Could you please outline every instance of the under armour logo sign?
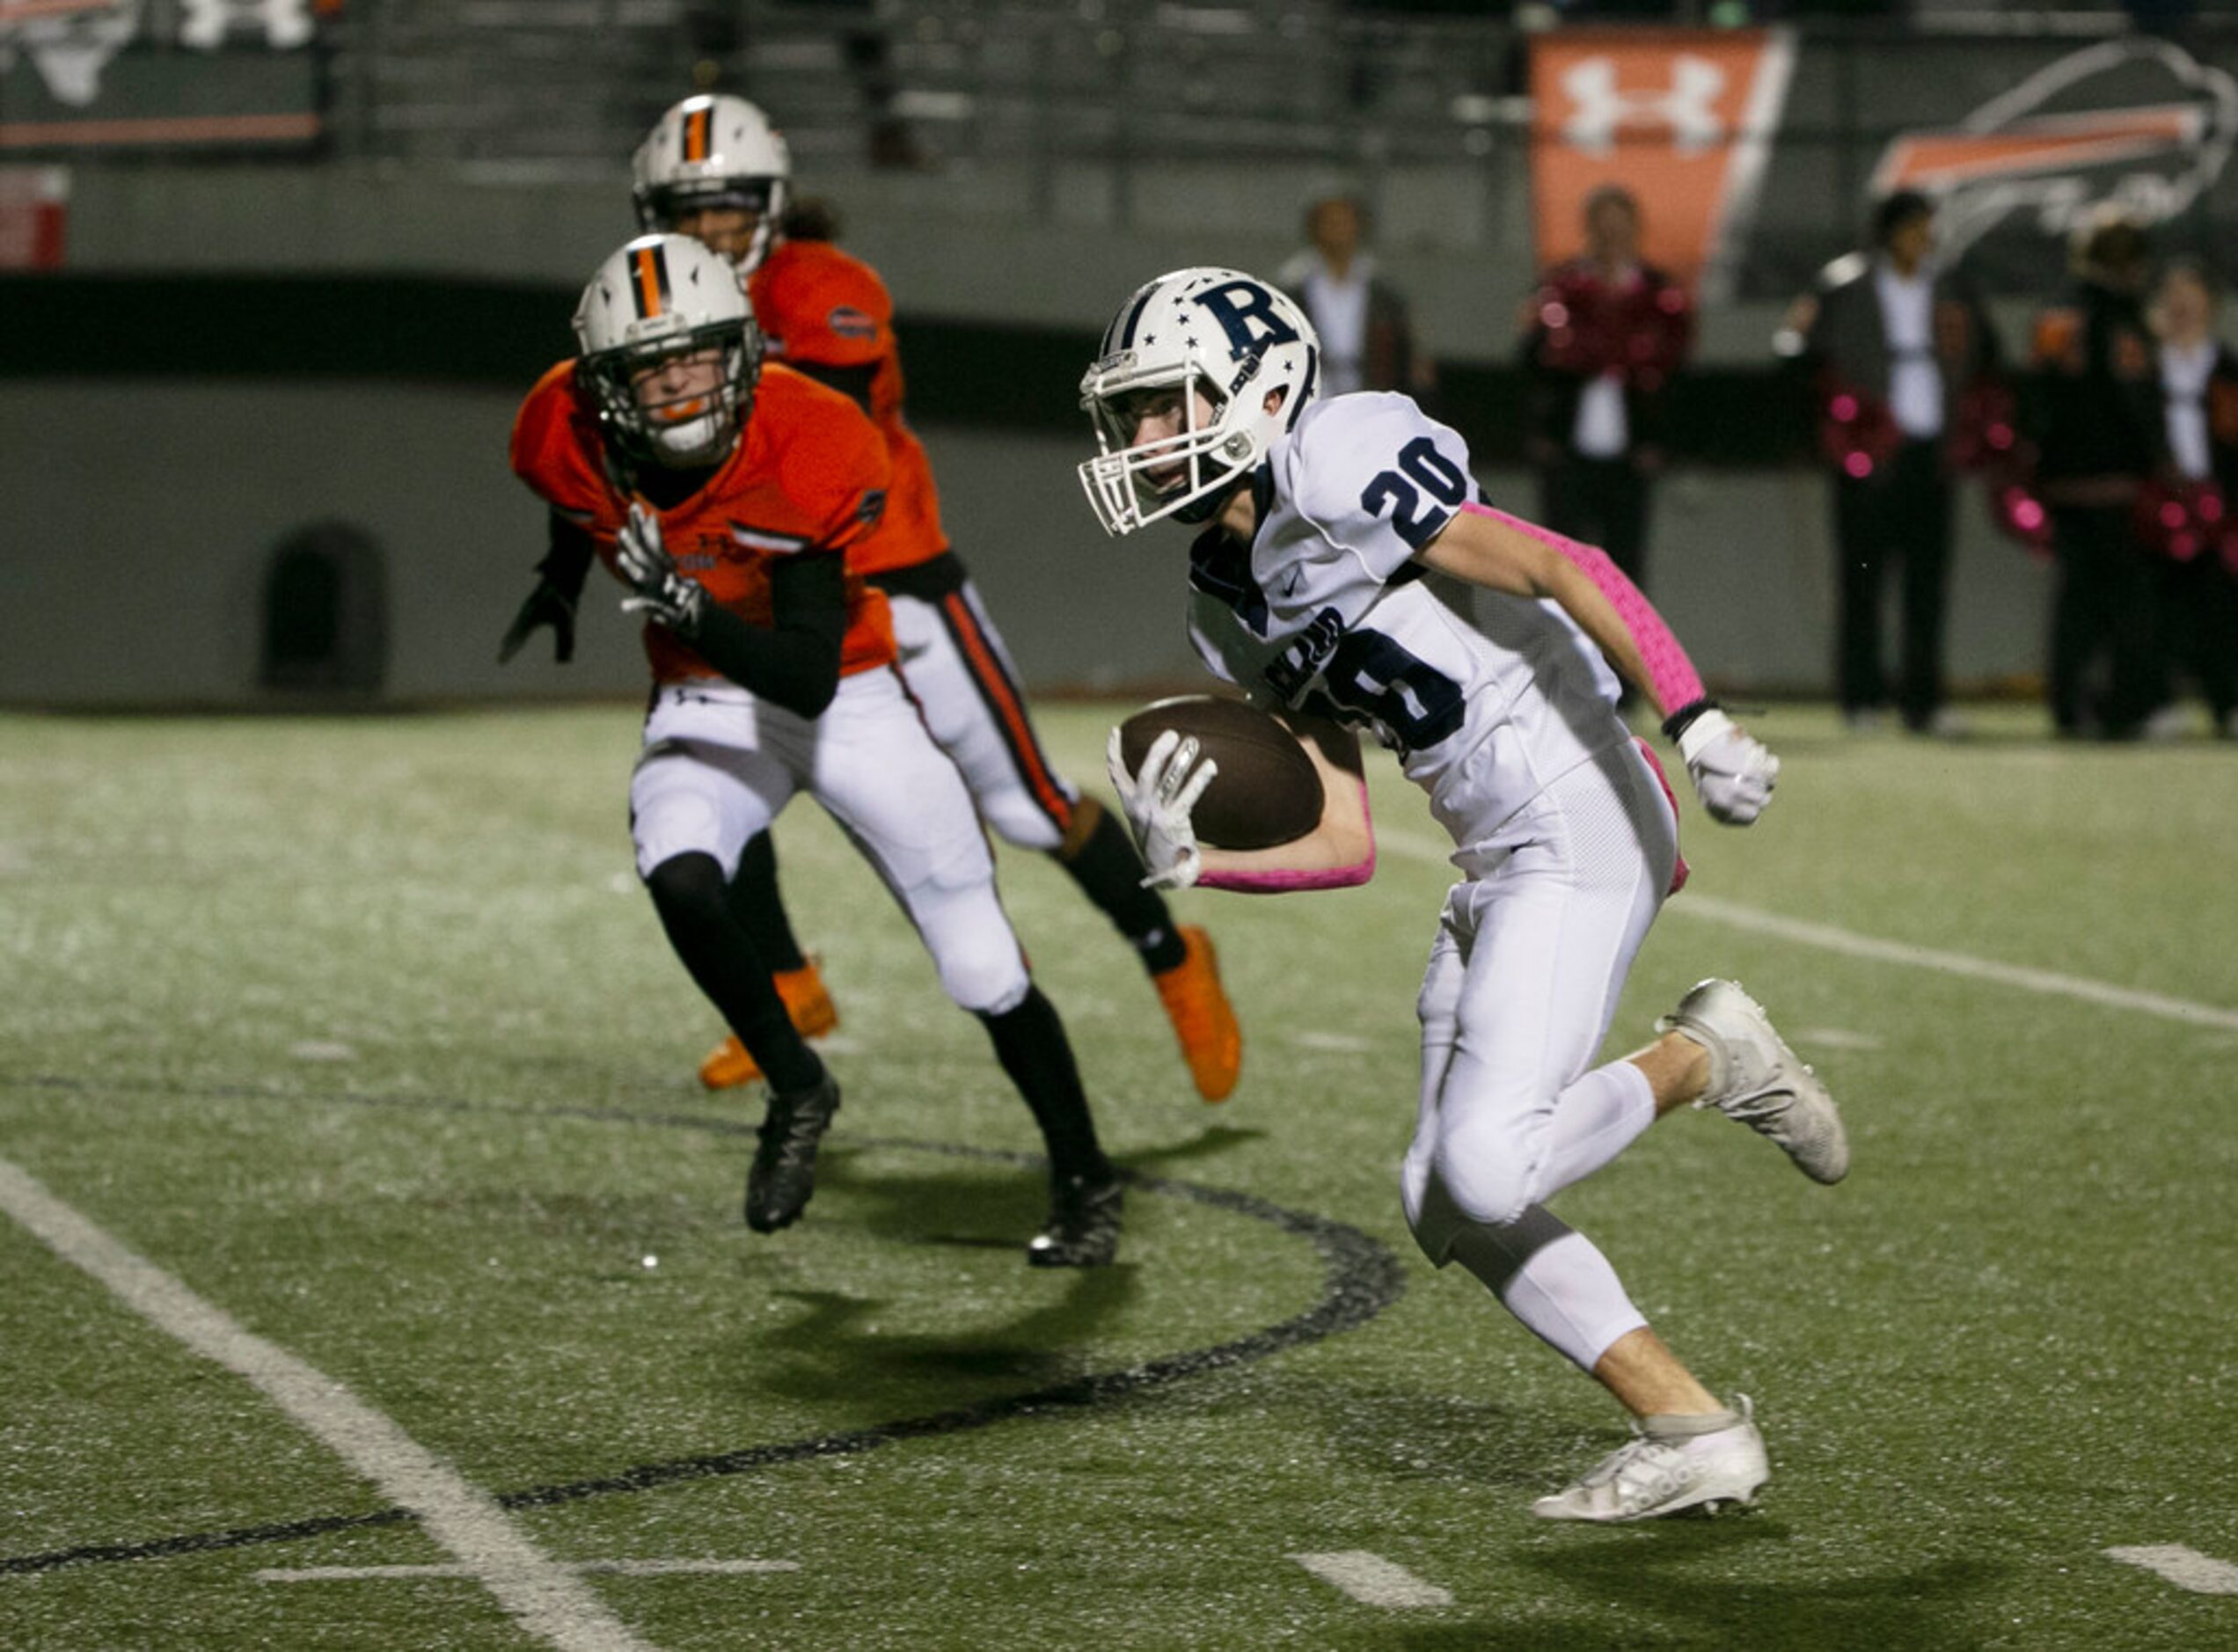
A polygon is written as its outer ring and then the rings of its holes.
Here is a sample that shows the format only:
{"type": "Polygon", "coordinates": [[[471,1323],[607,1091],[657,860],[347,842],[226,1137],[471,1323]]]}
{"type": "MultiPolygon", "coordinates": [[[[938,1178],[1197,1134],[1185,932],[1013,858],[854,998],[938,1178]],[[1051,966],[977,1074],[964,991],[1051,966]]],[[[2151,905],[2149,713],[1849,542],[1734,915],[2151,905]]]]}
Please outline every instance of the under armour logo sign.
{"type": "Polygon", "coordinates": [[[1257,281],[1238,279],[1193,295],[1194,301],[1210,314],[1226,333],[1235,356],[1245,357],[1268,347],[1297,341],[1300,335],[1276,311],[1275,293],[1257,281]]]}
{"type": "Polygon", "coordinates": [[[179,34],[183,44],[206,50],[217,49],[236,29],[260,33],[274,49],[295,49],[310,44],[317,32],[308,0],[180,0],[180,10],[184,15],[179,34]]]}
{"type": "Polygon", "coordinates": [[[1561,84],[1572,106],[1561,130],[1565,140],[1576,148],[1595,154],[1609,153],[1622,126],[1655,123],[1670,128],[1675,149],[1682,154],[1708,149],[1726,136],[1727,128],[1715,106],[1726,87],[1727,75],[1715,62],[1681,53],[1671,60],[1671,82],[1664,88],[1619,88],[1613,58],[1589,57],[1567,69],[1561,84]]]}

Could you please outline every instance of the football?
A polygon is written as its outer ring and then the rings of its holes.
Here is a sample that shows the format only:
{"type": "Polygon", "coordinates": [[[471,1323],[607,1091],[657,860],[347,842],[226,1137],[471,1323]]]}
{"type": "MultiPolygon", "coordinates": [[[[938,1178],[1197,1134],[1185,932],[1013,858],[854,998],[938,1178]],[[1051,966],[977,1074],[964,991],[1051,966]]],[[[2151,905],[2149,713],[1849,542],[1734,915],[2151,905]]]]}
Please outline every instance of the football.
{"type": "Polygon", "coordinates": [[[1170,728],[1197,738],[1202,752],[1218,763],[1218,773],[1196,805],[1192,818],[1200,842],[1213,847],[1240,851],[1269,848],[1294,841],[1312,831],[1322,817],[1324,797],[1320,776],[1299,741],[1279,721],[1240,699],[1188,695],[1155,702],[1130,716],[1120,726],[1122,757],[1130,773],[1137,772],[1157,735],[1170,728]]]}

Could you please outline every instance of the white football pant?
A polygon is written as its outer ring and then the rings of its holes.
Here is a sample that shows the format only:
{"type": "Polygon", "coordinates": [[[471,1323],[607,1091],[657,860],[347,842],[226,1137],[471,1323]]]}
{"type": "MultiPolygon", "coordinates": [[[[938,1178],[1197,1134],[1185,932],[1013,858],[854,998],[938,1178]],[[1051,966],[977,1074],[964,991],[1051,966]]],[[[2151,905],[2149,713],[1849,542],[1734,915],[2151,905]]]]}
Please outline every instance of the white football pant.
{"type": "Polygon", "coordinates": [[[1628,970],[1667,890],[1677,855],[1676,821],[1662,786],[1628,739],[1569,771],[1454,857],[1470,876],[1449,893],[1418,1003],[1423,1055],[1417,1128],[1402,1169],[1402,1195],[1410,1228],[1433,1264],[1460,1259],[1533,1331],[1587,1371],[1616,1339],[1645,1323],[1598,1250],[1543,1209],[1543,1201],[1608,1162],[1654,1121],[1654,1098],[1644,1074],[1627,1061],[1587,1070],[1608,1030],[1628,970]]]}
{"type": "Polygon", "coordinates": [[[1030,987],[1024,957],[996,893],[991,854],[957,768],[933,742],[895,671],[875,669],[843,677],[831,704],[818,719],[804,719],[725,682],[700,682],[659,690],[645,726],[645,743],[631,786],[632,830],[640,877],[680,852],[709,853],[730,875],[748,840],[767,829],[797,792],[807,791],[837,822],[905,910],[933,958],[944,989],[962,1008],[998,1014],[1021,1003],[1030,987]]]}
{"type": "Polygon", "coordinates": [[[973,583],[967,579],[960,589],[934,601],[895,592],[888,593],[903,676],[935,741],[962,771],[979,813],[1004,840],[1028,850],[1057,851],[1067,833],[1079,793],[1050,764],[1033,729],[1013,662],[973,583]]]}

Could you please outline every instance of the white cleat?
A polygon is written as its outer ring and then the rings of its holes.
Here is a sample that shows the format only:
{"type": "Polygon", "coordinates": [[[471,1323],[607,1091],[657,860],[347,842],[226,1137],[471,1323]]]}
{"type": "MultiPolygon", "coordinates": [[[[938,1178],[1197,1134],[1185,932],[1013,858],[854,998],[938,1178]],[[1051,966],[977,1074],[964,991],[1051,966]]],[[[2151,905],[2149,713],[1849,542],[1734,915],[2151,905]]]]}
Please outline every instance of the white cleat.
{"type": "Polygon", "coordinates": [[[1544,1519],[1613,1524],[1655,1518],[1693,1509],[1714,1515],[1722,1505],[1747,1505],[1768,1477],[1768,1461],[1761,1436],[1753,1423],[1752,1404],[1745,1395],[1736,1397],[1739,1421],[1715,1432],[1681,1438],[1657,1438],[1635,1423],[1635,1437],[1564,1491],[1534,1502],[1532,1513],[1544,1519]]]}
{"type": "Polygon", "coordinates": [[[1659,1032],[1678,1031],[1706,1048],[1710,1057],[1710,1082],[1695,1107],[1714,1107],[1773,1140],[1813,1180],[1825,1185],[1839,1181],[1848,1172],[1849,1149],[1839,1110],[1825,1085],[1784,1042],[1761,1007],[1734,982],[1712,978],[1696,984],[1655,1027],[1659,1032]]]}

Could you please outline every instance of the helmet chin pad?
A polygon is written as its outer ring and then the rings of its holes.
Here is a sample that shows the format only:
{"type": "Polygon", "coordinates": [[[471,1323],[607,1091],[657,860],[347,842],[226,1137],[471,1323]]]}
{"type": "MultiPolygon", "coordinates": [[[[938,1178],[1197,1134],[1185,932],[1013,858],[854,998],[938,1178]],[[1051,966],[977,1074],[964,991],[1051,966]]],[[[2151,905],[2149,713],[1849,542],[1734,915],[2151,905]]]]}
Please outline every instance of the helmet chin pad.
{"type": "Polygon", "coordinates": [[[735,421],[720,406],[711,406],[706,413],[677,423],[654,423],[649,426],[645,445],[648,457],[666,468],[684,469],[701,468],[722,457],[730,450],[735,434],[735,421]]]}

